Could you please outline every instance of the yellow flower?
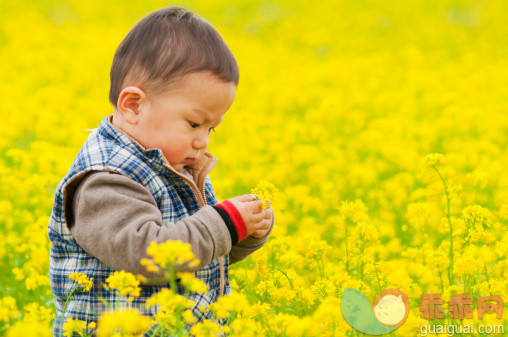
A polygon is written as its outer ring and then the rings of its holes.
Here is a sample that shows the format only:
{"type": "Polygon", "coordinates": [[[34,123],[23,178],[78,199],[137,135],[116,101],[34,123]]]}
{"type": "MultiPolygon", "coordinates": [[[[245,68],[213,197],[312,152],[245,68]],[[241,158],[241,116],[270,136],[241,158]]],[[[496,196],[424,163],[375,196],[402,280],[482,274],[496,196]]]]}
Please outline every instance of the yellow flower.
{"type": "Polygon", "coordinates": [[[190,244],[177,241],[167,241],[158,245],[156,242],[151,242],[147,250],[148,255],[152,256],[152,260],[146,259],[142,259],[141,263],[146,266],[148,271],[157,271],[158,267],[153,268],[154,264],[166,269],[167,266],[182,265],[186,265],[190,267],[196,266],[199,264],[199,260],[195,258],[192,252],[190,244]]]}
{"type": "Polygon", "coordinates": [[[191,329],[190,332],[193,336],[198,337],[203,337],[220,336],[223,330],[219,324],[208,319],[205,319],[203,322],[195,324],[191,329]]]}
{"type": "Polygon", "coordinates": [[[63,325],[64,335],[65,336],[70,337],[74,335],[76,332],[79,336],[83,336],[84,330],[86,329],[87,325],[85,321],[83,321],[69,317],[63,325]]]}
{"type": "Polygon", "coordinates": [[[248,306],[244,309],[243,316],[250,318],[255,318],[259,316],[266,316],[271,308],[270,304],[262,302],[258,302],[248,306]]]}
{"type": "Polygon", "coordinates": [[[31,321],[29,322],[22,320],[24,321],[19,321],[7,329],[5,337],[23,337],[30,336],[45,337],[49,337],[53,336],[51,329],[49,326],[40,322],[35,322],[31,321]]]}
{"type": "Polygon", "coordinates": [[[504,220],[508,219],[508,203],[503,203],[499,211],[499,218],[504,220]]]}
{"type": "Polygon", "coordinates": [[[197,320],[194,316],[191,310],[186,310],[182,312],[182,317],[185,323],[188,324],[196,322],[197,320]]]}
{"type": "Polygon", "coordinates": [[[194,302],[189,300],[182,296],[174,293],[171,289],[164,288],[157,293],[152,295],[144,305],[148,308],[154,305],[161,305],[165,306],[169,308],[173,311],[185,309],[190,308],[194,305],[194,302]]]}
{"type": "Polygon", "coordinates": [[[88,279],[87,275],[86,275],[82,273],[72,273],[69,275],[69,279],[70,278],[77,282],[79,285],[83,287],[82,292],[86,292],[90,290],[92,288],[93,284],[93,277],[89,279],[88,279]]]}
{"type": "Polygon", "coordinates": [[[355,225],[359,222],[369,222],[369,217],[367,213],[368,210],[364,203],[359,199],[353,201],[341,201],[341,205],[338,209],[340,215],[343,221],[348,221],[348,224],[355,225]]]}
{"type": "Polygon", "coordinates": [[[98,323],[97,337],[104,337],[109,336],[113,333],[121,333],[121,337],[140,336],[150,327],[152,320],[148,317],[142,315],[133,310],[127,310],[123,311],[119,311],[111,313],[106,313],[101,316],[98,323]]]}
{"type": "MultiPolygon", "coordinates": [[[[244,337],[262,337],[267,335],[263,332],[262,327],[259,323],[251,319],[245,318],[237,318],[229,325],[233,331],[233,336],[244,337]]],[[[224,331],[227,332],[229,331],[224,331]]]]}
{"type": "Polygon", "coordinates": [[[116,289],[120,291],[120,296],[124,296],[129,295],[130,297],[128,300],[128,302],[132,301],[134,297],[139,297],[141,289],[139,286],[140,282],[136,277],[136,276],[131,273],[126,272],[122,270],[123,271],[116,271],[106,279],[107,284],[109,288],[116,289]]]}
{"type": "Polygon", "coordinates": [[[319,322],[319,325],[323,332],[330,331],[330,329],[333,334],[333,330],[338,331],[346,331],[350,329],[345,322],[341,314],[340,303],[339,299],[331,296],[321,302],[318,308],[313,312],[312,317],[315,322],[319,322]]]}
{"type": "Polygon", "coordinates": [[[12,297],[8,296],[3,298],[0,301],[0,321],[6,322],[7,323],[12,318],[16,319],[19,314],[19,312],[16,305],[16,300],[12,297]]]}
{"type": "Polygon", "coordinates": [[[424,167],[428,168],[432,168],[438,166],[446,164],[446,160],[444,156],[442,154],[436,153],[429,153],[431,154],[427,154],[422,160],[422,163],[424,167]]]}
{"type": "Polygon", "coordinates": [[[51,321],[55,316],[54,311],[50,308],[44,306],[37,303],[31,303],[24,306],[24,315],[23,319],[28,322],[40,322],[48,326],[49,326],[51,321]]]}
{"type": "Polygon", "coordinates": [[[235,294],[220,297],[217,301],[209,306],[209,309],[214,312],[217,318],[222,319],[228,317],[231,311],[233,312],[240,313],[247,309],[249,303],[245,295],[238,293],[233,293],[235,294]]]}
{"type": "Polygon", "coordinates": [[[492,225],[494,221],[494,217],[488,209],[483,207],[479,205],[473,205],[465,208],[462,212],[462,216],[465,226],[468,230],[463,232],[466,241],[471,243],[480,244],[488,244],[494,241],[495,239],[494,235],[491,232],[487,231],[492,225]]]}
{"type": "Polygon", "coordinates": [[[256,195],[263,204],[263,210],[269,207],[277,204],[277,198],[278,190],[272,183],[268,182],[260,182],[256,187],[251,190],[251,193],[256,195]]]}
{"type": "Polygon", "coordinates": [[[311,318],[313,317],[307,316],[300,319],[298,316],[280,313],[275,316],[269,319],[269,323],[272,330],[274,332],[278,335],[295,336],[317,336],[316,325],[316,321],[311,318]]]}
{"type": "Polygon", "coordinates": [[[154,321],[153,323],[158,325],[162,327],[167,330],[168,333],[171,333],[175,331],[175,327],[178,323],[179,319],[178,318],[174,313],[169,310],[164,306],[160,306],[162,307],[159,307],[157,312],[154,317],[154,321]]]}
{"type": "Polygon", "coordinates": [[[494,217],[490,211],[486,208],[476,204],[466,207],[461,213],[463,217],[468,223],[481,225],[484,227],[489,227],[493,224],[494,217]]]}
{"type": "Polygon", "coordinates": [[[200,280],[195,277],[193,273],[188,273],[178,272],[176,275],[180,280],[181,285],[187,289],[185,290],[191,291],[189,292],[205,293],[209,290],[206,284],[200,280]]]}
{"type": "Polygon", "coordinates": [[[163,289],[149,298],[145,305],[148,308],[152,306],[158,306],[155,318],[156,323],[169,331],[173,331],[175,326],[177,325],[179,321],[183,321],[187,323],[191,323],[195,321],[195,318],[191,317],[192,313],[189,309],[193,307],[195,303],[178,294],[167,288],[163,288],[163,289]],[[180,317],[175,313],[180,313],[181,317],[180,317]]]}

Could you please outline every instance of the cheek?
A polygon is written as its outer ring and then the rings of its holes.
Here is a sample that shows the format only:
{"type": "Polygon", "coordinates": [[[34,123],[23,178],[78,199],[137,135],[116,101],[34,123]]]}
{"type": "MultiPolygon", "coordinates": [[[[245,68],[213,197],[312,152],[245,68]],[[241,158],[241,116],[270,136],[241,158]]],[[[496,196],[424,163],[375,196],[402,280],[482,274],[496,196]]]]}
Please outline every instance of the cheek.
{"type": "Polygon", "coordinates": [[[177,137],[179,138],[174,138],[169,141],[165,146],[168,151],[173,153],[176,155],[185,155],[191,147],[192,143],[188,138],[184,137],[177,137]]]}

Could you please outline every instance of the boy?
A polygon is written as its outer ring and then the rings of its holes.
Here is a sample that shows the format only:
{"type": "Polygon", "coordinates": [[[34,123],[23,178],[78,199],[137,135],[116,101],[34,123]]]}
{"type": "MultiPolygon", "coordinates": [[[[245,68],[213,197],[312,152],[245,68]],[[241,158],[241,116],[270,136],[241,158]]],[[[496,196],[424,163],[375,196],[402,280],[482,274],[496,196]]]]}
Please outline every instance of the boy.
{"type": "Polygon", "coordinates": [[[60,323],[70,317],[91,323],[106,309],[99,297],[123,307],[140,308],[147,315],[155,315],[155,308],[144,309],[144,304],[150,296],[170,284],[153,273],[148,273],[139,262],[147,257],[146,249],[152,240],[160,243],[170,240],[190,243],[194,254],[202,262],[195,269],[178,271],[191,271],[210,288],[207,294],[191,294],[189,298],[197,303],[192,312],[200,321],[210,316],[198,309],[231,292],[228,280],[228,266],[245,258],[265,243],[273,226],[273,212],[270,208],[263,210],[262,204],[251,195],[238,196],[218,204],[208,174],[218,160],[206,151],[210,132],[218,125],[233,102],[239,75],[236,60],[218,32],[207,22],[183,8],[172,7],[158,10],[145,17],[131,29],[116,51],[111,70],[110,101],[114,107],[114,114],[104,118],[97,129],[92,132],[79,152],[67,174],[58,185],[48,231],[52,244],[50,255],[50,278],[57,314],[53,330],[55,335],[60,335],[60,323]],[[148,277],[139,297],[129,304],[114,291],[107,291],[101,286],[115,270],[123,270],[148,277]],[[63,318],[62,312],[68,296],[75,283],[67,277],[75,271],[93,278],[93,288],[87,292],[75,292],[67,304],[63,318]]]}

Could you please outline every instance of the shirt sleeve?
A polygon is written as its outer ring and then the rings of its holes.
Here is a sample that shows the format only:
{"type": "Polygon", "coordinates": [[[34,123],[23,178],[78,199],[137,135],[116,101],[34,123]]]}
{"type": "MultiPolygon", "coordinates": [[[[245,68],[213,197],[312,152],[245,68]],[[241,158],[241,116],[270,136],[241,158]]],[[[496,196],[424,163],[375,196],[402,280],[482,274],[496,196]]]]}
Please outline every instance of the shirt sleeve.
{"type": "Polygon", "coordinates": [[[250,235],[249,236],[232,247],[229,256],[229,263],[233,264],[240,261],[245,259],[251,254],[262,247],[267,241],[272,230],[274,226],[274,216],[272,212],[272,222],[271,227],[267,234],[261,238],[257,238],[250,235]]]}
{"type": "Polygon", "coordinates": [[[145,267],[140,264],[141,259],[150,257],[145,253],[151,242],[161,243],[169,240],[190,243],[195,256],[200,260],[200,264],[192,269],[175,266],[175,271],[193,271],[201,269],[216,258],[226,254],[231,250],[232,241],[229,229],[215,209],[211,206],[206,205],[193,215],[166,225],[162,225],[162,215],[151,193],[147,188],[122,174],[106,171],[93,171],[85,176],[79,183],[67,205],[72,205],[72,211],[68,213],[73,215],[68,224],[71,232],[78,244],[88,253],[115,270],[121,270],[142,275],[149,279],[149,284],[160,284],[168,282],[156,273],[147,272],[145,267]]]}

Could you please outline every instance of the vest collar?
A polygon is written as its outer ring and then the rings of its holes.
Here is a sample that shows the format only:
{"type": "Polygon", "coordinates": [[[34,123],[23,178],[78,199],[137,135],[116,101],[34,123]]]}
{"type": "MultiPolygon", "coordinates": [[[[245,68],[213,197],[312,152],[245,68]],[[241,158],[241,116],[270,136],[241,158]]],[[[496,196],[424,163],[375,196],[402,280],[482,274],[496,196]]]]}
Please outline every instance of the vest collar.
{"type": "MultiPolygon", "coordinates": [[[[183,176],[181,172],[179,172],[168,162],[161,149],[157,148],[147,149],[136,140],[124,131],[113,124],[112,121],[113,115],[109,115],[101,120],[100,124],[97,131],[101,134],[107,137],[112,138],[121,143],[125,144],[130,148],[148,158],[155,164],[162,165],[178,175],[183,176]]],[[[186,169],[196,178],[207,175],[214,168],[218,161],[219,160],[207,151],[199,157],[199,159],[191,165],[185,166],[186,169]]]]}

